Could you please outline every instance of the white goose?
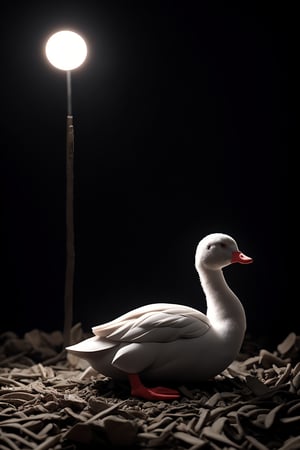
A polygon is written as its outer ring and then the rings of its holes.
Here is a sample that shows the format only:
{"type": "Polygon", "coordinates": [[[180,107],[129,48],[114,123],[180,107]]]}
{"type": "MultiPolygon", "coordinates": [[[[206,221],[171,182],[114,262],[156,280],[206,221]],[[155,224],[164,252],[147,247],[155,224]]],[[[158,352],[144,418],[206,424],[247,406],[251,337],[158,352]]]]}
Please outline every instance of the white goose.
{"type": "Polygon", "coordinates": [[[181,396],[177,390],[164,387],[146,387],[143,382],[158,382],[171,383],[197,382],[210,379],[228,367],[238,354],[242,344],[246,328],[246,318],[242,304],[226,283],[222,269],[232,263],[238,262],[244,264],[251,263],[252,259],[240,252],[236,242],[232,237],[221,233],[213,233],[203,238],[198,244],[195,257],[195,265],[207,301],[207,314],[185,305],[166,303],[154,303],[137,308],[109,322],[93,327],[94,336],[74,345],[67,347],[68,351],[88,361],[94,370],[114,379],[128,378],[131,388],[131,395],[147,399],[173,399],[181,396]]]}

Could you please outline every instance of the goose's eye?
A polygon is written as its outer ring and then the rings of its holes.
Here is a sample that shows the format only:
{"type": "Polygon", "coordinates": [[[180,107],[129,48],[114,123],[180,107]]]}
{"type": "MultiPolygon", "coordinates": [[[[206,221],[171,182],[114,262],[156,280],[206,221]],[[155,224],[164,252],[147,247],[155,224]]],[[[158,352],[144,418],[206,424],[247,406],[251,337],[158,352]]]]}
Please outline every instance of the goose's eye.
{"type": "Polygon", "coordinates": [[[212,247],[211,246],[209,243],[207,246],[207,250],[208,250],[212,247]]]}

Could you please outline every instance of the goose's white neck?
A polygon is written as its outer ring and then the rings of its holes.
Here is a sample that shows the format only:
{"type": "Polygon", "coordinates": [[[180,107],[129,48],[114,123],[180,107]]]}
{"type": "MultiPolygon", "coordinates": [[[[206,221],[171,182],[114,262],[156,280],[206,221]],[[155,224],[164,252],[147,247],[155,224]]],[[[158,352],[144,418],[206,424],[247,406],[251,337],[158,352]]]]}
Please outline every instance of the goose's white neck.
{"type": "Polygon", "coordinates": [[[222,270],[211,270],[201,267],[198,270],[198,272],[202,288],[206,297],[207,309],[207,316],[215,329],[225,335],[230,334],[236,335],[243,339],[246,328],[246,318],[244,309],[239,299],[229,287],[224,277],[222,270]]]}

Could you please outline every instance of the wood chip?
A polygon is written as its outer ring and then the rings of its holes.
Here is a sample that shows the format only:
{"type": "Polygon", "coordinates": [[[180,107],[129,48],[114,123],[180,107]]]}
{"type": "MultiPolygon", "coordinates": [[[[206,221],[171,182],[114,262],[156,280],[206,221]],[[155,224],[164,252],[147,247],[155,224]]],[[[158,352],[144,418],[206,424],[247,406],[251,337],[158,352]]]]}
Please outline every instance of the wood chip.
{"type": "Polygon", "coordinates": [[[184,432],[183,432],[178,431],[173,433],[174,437],[188,444],[195,445],[204,445],[205,441],[201,439],[184,432]]]}
{"type": "Polygon", "coordinates": [[[295,436],[297,437],[293,437],[286,440],[284,444],[280,449],[281,450],[298,450],[300,447],[300,436],[295,436]]]}
{"type": "Polygon", "coordinates": [[[253,376],[248,376],[246,379],[247,384],[254,394],[258,396],[266,394],[269,390],[269,388],[262,382],[257,378],[253,376]]]}
{"type": "Polygon", "coordinates": [[[260,363],[265,369],[271,367],[272,367],[273,364],[277,365],[279,367],[285,367],[286,365],[286,361],[279,357],[275,354],[268,351],[269,350],[262,349],[260,352],[259,357],[260,355],[260,363]]]}
{"type": "Polygon", "coordinates": [[[104,425],[104,429],[107,437],[109,441],[112,445],[117,447],[122,446],[129,447],[133,445],[136,439],[137,429],[137,423],[131,420],[127,420],[117,416],[108,416],[103,420],[104,425]]]}
{"type": "Polygon", "coordinates": [[[292,332],[288,334],[288,335],[277,347],[277,349],[282,356],[286,355],[292,348],[295,345],[297,337],[295,333],[293,332],[292,332]]]}
{"type": "Polygon", "coordinates": [[[271,427],[272,426],[279,411],[283,409],[284,405],[285,404],[279,404],[270,410],[266,415],[264,419],[264,424],[267,429],[271,427]]]}
{"type": "Polygon", "coordinates": [[[254,449],[261,450],[269,450],[269,448],[267,447],[259,441],[254,437],[249,435],[246,435],[245,437],[247,441],[249,441],[251,445],[252,445],[254,449]]]}
{"type": "Polygon", "coordinates": [[[203,429],[202,436],[203,436],[214,441],[216,441],[220,443],[224,446],[229,446],[233,448],[240,448],[240,445],[234,442],[228,438],[223,434],[216,432],[210,427],[206,427],[203,429]]]}

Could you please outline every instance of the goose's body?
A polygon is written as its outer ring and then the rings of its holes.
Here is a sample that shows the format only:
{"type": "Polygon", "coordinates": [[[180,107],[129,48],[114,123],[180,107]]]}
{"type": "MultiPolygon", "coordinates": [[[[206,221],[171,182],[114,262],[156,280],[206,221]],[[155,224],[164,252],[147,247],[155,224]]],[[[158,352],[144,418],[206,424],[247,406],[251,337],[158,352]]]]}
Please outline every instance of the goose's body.
{"type": "Polygon", "coordinates": [[[222,269],[234,262],[249,263],[253,260],[240,252],[236,243],[230,236],[219,233],[213,233],[201,240],[196,251],[195,263],[207,304],[207,313],[205,314],[193,308],[179,304],[165,303],[149,304],[133,310],[109,322],[92,328],[94,336],[77,344],[67,347],[68,351],[88,361],[95,370],[107,376],[117,379],[128,377],[132,388],[132,394],[146,398],[178,398],[178,392],[165,388],[146,388],[139,379],[152,382],[196,382],[209,379],[223,371],[236,357],[242,344],[246,328],[246,319],[242,304],[226,283],[222,269]]]}

